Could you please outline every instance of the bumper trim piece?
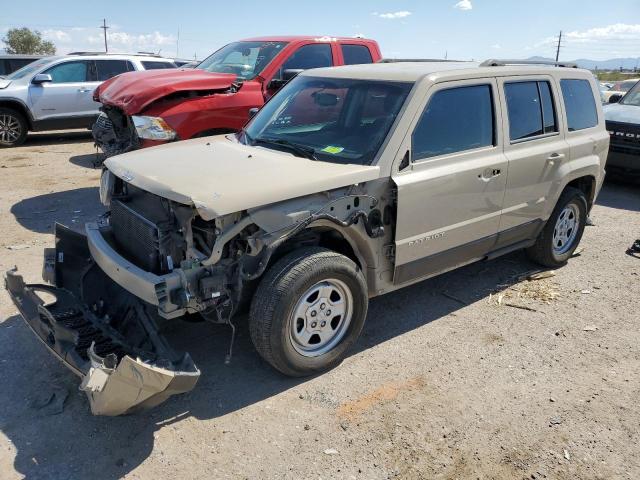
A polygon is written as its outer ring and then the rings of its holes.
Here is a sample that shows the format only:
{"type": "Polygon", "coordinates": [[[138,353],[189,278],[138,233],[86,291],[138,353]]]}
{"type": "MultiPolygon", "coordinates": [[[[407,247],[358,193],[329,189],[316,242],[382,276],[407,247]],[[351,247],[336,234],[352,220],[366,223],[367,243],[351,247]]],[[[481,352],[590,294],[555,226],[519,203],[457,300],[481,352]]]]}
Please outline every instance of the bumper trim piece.
{"type": "Polygon", "coordinates": [[[159,276],[141,269],[121,256],[108,242],[103,236],[99,226],[95,223],[88,223],[85,227],[89,249],[92,258],[104,272],[116,283],[137,297],[152,305],[158,306],[163,315],[172,317],[184,314],[184,310],[171,302],[169,296],[170,291],[181,287],[181,277],[176,273],[159,276]]]}

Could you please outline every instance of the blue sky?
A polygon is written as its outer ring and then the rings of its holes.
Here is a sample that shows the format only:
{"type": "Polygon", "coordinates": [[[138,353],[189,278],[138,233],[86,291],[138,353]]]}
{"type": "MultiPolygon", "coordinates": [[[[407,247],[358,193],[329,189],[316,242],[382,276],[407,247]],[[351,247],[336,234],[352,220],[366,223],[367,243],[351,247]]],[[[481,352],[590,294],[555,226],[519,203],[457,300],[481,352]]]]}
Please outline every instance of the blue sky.
{"type": "Polygon", "coordinates": [[[104,2],[0,0],[0,38],[8,28],[24,26],[39,30],[56,44],[60,53],[76,50],[97,50],[103,47],[102,32],[98,27],[105,17],[109,28],[110,51],[159,51],[166,56],[174,56],[178,47],[180,57],[201,58],[228,42],[246,37],[270,34],[303,34],[341,36],[363,35],[378,40],[385,57],[441,57],[448,53],[448,57],[457,59],[522,58],[534,55],[551,56],[555,54],[555,37],[561,29],[566,33],[561,59],[589,58],[599,60],[617,57],[640,57],[640,0],[618,0],[610,2],[586,0],[427,0],[418,1],[272,0],[267,2],[250,0],[228,2],[181,0],[176,2],[140,0],[108,0],[104,2]]]}

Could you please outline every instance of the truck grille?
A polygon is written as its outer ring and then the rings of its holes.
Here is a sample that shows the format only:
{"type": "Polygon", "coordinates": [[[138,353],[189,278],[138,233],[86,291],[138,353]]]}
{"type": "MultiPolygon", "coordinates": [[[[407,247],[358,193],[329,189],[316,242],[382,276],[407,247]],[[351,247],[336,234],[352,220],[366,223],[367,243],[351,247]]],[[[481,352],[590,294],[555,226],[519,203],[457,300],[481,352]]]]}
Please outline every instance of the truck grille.
{"type": "Polygon", "coordinates": [[[110,222],[114,236],[120,252],[132,262],[141,268],[149,272],[160,273],[159,248],[160,250],[161,235],[158,226],[141,215],[119,200],[113,200],[111,207],[111,217],[110,222]]]}
{"type": "Polygon", "coordinates": [[[112,129],[113,125],[111,121],[105,114],[100,114],[102,115],[99,115],[96,121],[96,126],[103,129],[112,129]]]}
{"type": "Polygon", "coordinates": [[[606,122],[606,127],[610,135],[611,143],[612,146],[629,147],[640,147],[640,126],[635,124],[614,122],[606,122]]]}

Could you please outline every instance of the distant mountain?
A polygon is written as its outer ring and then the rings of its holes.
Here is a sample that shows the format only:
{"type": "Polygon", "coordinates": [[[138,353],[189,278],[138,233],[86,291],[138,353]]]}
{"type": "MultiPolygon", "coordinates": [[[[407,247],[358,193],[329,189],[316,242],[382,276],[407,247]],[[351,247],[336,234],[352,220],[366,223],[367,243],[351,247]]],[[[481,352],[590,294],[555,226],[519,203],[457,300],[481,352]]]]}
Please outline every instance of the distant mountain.
{"type": "MultiPolygon", "coordinates": [[[[599,61],[587,59],[570,60],[570,62],[576,63],[580,68],[584,68],[592,70],[598,69],[599,70],[616,70],[621,67],[625,69],[632,69],[640,67],[640,57],[636,58],[617,58],[599,61]]],[[[555,59],[537,56],[528,58],[528,60],[539,60],[552,61],[555,59]]],[[[561,60],[568,60],[561,58],[561,60]]]]}

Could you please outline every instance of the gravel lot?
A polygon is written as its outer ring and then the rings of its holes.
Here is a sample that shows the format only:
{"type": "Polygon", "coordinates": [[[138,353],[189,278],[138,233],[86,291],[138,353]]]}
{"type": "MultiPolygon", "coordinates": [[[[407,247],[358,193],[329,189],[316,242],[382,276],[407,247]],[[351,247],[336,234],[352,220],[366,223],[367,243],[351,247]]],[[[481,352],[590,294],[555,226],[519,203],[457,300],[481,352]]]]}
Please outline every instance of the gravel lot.
{"type": "MultiPolygon", "coordinates": [[[[241,325],[231,366],[223,363],[230,332],[226,327],[176,321],[166,336],[178,347],[189,351],[203,374],[196,389],[147,413],[117,418],[93,417],[75,376],[54,360],[22,322],[4,290],[0,293],[0,478],[104,479],[127,478],[367,478],[640,479],[640,321],[640,261],[624,253],[640,232],[640,186],[607,182],[591,215],[596,225],[587,228],[582,244],[584,250],[551,278],[529,281],[521,278],[536,268],[519,252],[489,263],[476,264],[373,300],[363,336],[352,354],[339,368],[311,379],[285,379],[261,361],[252,348],[245,324],[241,325]],[[63,413],[53,414],[50,397],[65,398],[63,413]]],[[[3,271],[17,264],[29,281],[40,281],[42,247],[52,246],[52,228],[55,221],[78,227],[101,212],[97,189],[99,171],[92,168],[95,152],[87,132],[32,135],[23,147],[0,151],[0,267],[3,271]]]]}

